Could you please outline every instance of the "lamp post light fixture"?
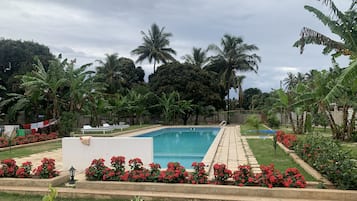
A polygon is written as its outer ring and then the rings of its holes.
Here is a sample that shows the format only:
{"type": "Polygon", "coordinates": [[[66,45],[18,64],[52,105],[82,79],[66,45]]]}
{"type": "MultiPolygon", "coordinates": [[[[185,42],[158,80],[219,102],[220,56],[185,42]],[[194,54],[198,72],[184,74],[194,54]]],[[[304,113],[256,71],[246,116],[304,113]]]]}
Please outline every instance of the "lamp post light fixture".
{"type": "Polygon", "coordinates": [[[74,178],[76,169],[72,166],[71,167],[69,170],[70,177],[69,184],[75,184],[75,182],[74,178]]]}

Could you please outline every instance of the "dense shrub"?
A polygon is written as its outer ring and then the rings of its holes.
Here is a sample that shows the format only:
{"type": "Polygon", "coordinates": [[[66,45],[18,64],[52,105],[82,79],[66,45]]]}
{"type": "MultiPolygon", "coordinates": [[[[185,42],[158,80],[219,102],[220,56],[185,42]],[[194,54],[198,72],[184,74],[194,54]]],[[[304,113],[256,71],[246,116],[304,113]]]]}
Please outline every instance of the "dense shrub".
{"type": "Polygon", "coordinates": [[[282,186],[283,176],[278,170],[274,169],[274,165],[272,164],[268,166],[261,165],[260,167],[262,171],[262,173],[257,174],[255,177],[257,184],[263,186],[271,188],[277,186],[282,186]]]}
{"type": "Polygon", "coordinates": [[[60,172],[56,171],[55,164],[55,160],[50,158],[43,158],[41,161],[42,164],[40,165],[36,168],[33,171],[35,175],[40,177],[41,178],[51,178],[55,177],[59,175],[59,173],[60,172]]]}
{"type": "Polygon", "coordinates": [[[88,168],[87,167],[85,171],[86,179],[89,180],[103,180],[103,176],[105,172],[103,171],[108,168],[104,163],[105,160],[102,158],[98,159],[94,159],[91,164],[88,168]]]}
{"type": "Polygon", "coordinates": [[[16,173],[16,177],[21,178],[28,178],[32,177],[31,173],[32,167],[32,163],[28,161],[21,164],[23,165],[21,167],[17,169],[16,173]]]}
{"type": "Polygon", "coordinates": [[[279,128],[280,124],[280,120],[275,116],[277,115],[269,115],[267,118],[267,122],[269,127],[272,128],[279,128]]]}
{"type": "Polygon", "coordinates": [[[219,164],[217,163],[213,165],[214,171],[214,180],[215,184],[226,184],[227,180],[232,176],[232,171],[228,169],[227,169],[225,164],[219,164]]]}
{"type": "Polygon", "coordinates": [[[7,177],[14,177],[16,176],[16,172],[19,167],[16,165],[16,161],[12,159],[5,159],[1,161],[1,167],[0,176],[7,177]]]}
{"type": "Polygon", "coordinates": [[[202,162],[193,162],[192,165],[194,172],[189,175],[188,182],[192,184],[204,184],[208,183],[208,175],[205,170],[205,164],[202,162]]]}
{"type": "Polygon", "coordinates": [[[283,145],[289,149],[293,149],[294,145],[296,145],[297,141],[297,139],[296,135],[292,134],[285,134],[285,132],[280,130],[276,132],[276,137],[278,142],[282,143],[283,145]]]}
{"type": "Polygon", "coordinates": [[[51,178],[59,175],[59,172],[55,170],[55,160],[53,159],[43,158],[43,160],[41,160],[42,164],[32,171],[31,172],[32,166],[32,162],[27,161],[23,163],[22,163],[21,167],[16,166],[16,161],[13,159],[6,159],[1,161],[0,166],[0,177],[9,177],[26,178],[30,178],[34,176],[38,176],[40,178],[51,178]]]}
{"type": "Polygon", "coordinates": [[[238,170],[233,173],[232,178],[233,178],[236,185],[241,186],[248,186],[255,185],[256,183],[253,173],[251,171],[251,167],[248,165],[240,165],[239,167],[238,165],[238,170]]]}
{"type": "Polygon", "coordinates": [[[338,142],[328,138],[317,135],[309,135],[303,140],[299,141],[295,148],[296,153],[305,161],[317,170],[329,180],[335,184],[338,188],[345,189],[357,189],[357,165],[355,161],[353,161],[351,155],[347,152],[342,150],[338,142]]]}
{"type": "MultiPolygon", "coordinates": [[[[11,144],[14,145],[20,145],[42,141],[50,140],[55,139],[59,136],[58,135],[56,132],[53,132],[49,134],[42,134],[38,133],[30,134],[23,136],[19,136],[15,137],[11,144]]],[[[9,146],[9,140],[3,137],[0,137],[0,148],[1,148],[9,146]]]]}
{"type": "MultiPolygon", "coordinates": [[[[160,165],[153,163],[149,164],[150,169],[145,168],[140,158],[136,158],[129,160],[130,170],[125,171],[125,157],[121,156],[117,156],[111,158],[111,163],[114,168],[110,168],[104,165],[104,159],[94,159],[85,172],[87,180],[112,181],[150,182],[177,183],[204,184],[211,183],[208,179],[208,175],[205,170],[205,164],[201,162],[193,162],[192,165],[194,172],[187,173],[186,169],[177,162],[169,162],[166,170],[160,170],[160,165]]],[[[296,168],[288,168],[283,174],[274,169],[274,165],[265,166],[261,166],[262,174],[253,174],[249,165],[238,166],[238,170],[232,174],[231,170],[227,169],[226,165],[217,163],[213,166],[214,170],[214,184],[228,184],[228,179],[233,179],[235,184],[239,186],[253,186],[280,187],[290,187],[303,188],[307,185],[304,178],[296,168]]]]}
{"type": "Polygon", "coordinates": [[[186,178],[188,175],[189,174],[185,171],[187,170],[177,162],[169,162],[167,165],[167,169],[163,171],[162,170],[159,177],[159,181],[161,181],[167,183],[184,183],[186,182],[186,178]]]}
{"type": "Polygon", "coordinates": [[[8,141],[5,137],[0,137],[0,148],[7,147],[9,142],[8,141]]]}

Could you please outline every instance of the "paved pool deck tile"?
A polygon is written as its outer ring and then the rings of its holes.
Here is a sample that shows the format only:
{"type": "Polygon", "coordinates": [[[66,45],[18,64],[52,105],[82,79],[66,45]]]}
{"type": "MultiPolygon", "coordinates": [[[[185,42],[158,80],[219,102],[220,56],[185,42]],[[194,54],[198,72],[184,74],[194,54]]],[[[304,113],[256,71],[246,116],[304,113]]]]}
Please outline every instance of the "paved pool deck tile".
{"type": "MultiPolygon", "coordinates": [[[[237,170],[239,165],[250,165],[254,167],[253,170],[254,173],[259,173],[261,172],[257,161],[249,147],[249,146],[245,137],[241,135],[240,130],[240,126],[231,125],[233,126],[227,126],[223,127],[224,131],[214,157],[212,165],[216,163],[222,163],[227,165],[227,168],[233,171],[237,170]]],[[[214,179],[214,173],[212,167],[209,171],[209,178],[214,179]]]]}

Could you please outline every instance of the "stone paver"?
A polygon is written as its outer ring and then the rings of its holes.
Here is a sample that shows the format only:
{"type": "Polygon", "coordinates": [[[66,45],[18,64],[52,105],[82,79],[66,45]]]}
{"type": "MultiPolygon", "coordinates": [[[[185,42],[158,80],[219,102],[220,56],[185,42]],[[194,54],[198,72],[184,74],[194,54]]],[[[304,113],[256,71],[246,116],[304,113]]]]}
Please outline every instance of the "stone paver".
{"type": "MultiPolygon", "coordinates": [[[[261,173],[258,163],[249,147],[245,137],[242,137],[240,131],[240,126],[227,126],[223,128],[224,130],[220,143],[216,151],[216,154],[213,160],[213,164],[218,163],[222,163],[226,164],[228,169],[233,170],[237,170],[239,165],[250,165],[254,167],[253,170],[254,173],[261,173]]],[[[213,169],[210,169],[209,175],[210,179],[214,177],[213,173],[213,169]]]]}
{"type": "Polygon", "coordinates": [[[56,169],[56,170],[61,171],[63,171],[62,156],[62,149],[55,149],[57,150],[43,152],[35,154],[30,155],[26,157],[16,158],[14,158],[19,166],[24,162],[28,161],[32,162],[34,168],[39,167],[37,166],[41,165],[41,160],[46,157],[46,158],[50,158],[55,159],[56,169]]]}

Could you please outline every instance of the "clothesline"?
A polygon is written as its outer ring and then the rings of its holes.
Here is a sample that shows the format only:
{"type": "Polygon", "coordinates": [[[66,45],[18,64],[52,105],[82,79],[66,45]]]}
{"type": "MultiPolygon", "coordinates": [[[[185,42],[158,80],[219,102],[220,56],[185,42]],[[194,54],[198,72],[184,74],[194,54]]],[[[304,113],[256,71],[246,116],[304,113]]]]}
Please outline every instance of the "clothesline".
{"type": "Polygon", "coordinates": [[[36,129],[43,128],[53,125],[57,123],[57,120],[55,119],[48,119],[50,120],[46,120],[34,123],[26,124],[22,124],[22,127],[25,129],[36,129]]]}

